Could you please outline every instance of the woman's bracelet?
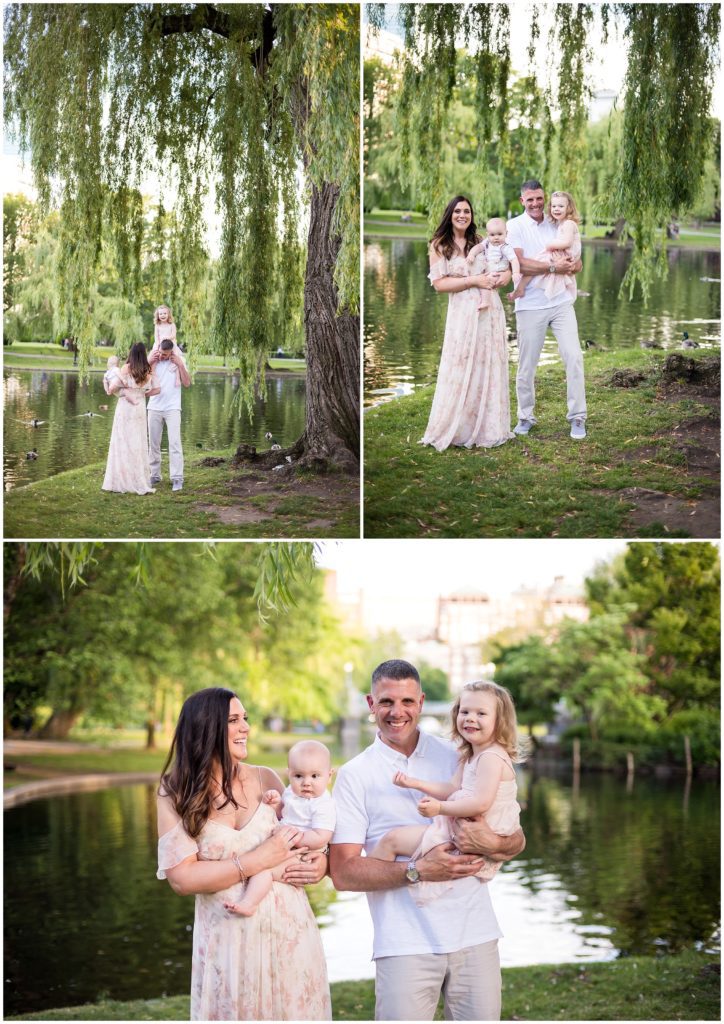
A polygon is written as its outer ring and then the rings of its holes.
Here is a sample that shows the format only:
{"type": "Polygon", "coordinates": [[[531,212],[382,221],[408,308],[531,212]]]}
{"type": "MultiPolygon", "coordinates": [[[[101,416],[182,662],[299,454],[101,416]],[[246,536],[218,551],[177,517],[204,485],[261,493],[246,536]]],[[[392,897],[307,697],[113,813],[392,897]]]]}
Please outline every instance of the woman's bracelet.
{"type": "Polygon", "coordinates": [[[244,884],[246,881],[246,875],[239,859],[239,854],[233,853],[231,859],[237,869],[239,873],[241,883],[244,884]]]}

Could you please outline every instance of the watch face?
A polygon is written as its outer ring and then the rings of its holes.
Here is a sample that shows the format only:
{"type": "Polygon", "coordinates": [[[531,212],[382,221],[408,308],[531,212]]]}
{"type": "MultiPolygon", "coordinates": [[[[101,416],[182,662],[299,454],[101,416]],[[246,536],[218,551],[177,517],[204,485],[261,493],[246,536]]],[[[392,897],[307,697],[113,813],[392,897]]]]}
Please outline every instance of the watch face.
{"type": "Polygon", "coordinates": [[[419,881],[419,873],[414,865],[410,865],[406,870],[406,876],[408,880],[413,883],[419,881]]]}

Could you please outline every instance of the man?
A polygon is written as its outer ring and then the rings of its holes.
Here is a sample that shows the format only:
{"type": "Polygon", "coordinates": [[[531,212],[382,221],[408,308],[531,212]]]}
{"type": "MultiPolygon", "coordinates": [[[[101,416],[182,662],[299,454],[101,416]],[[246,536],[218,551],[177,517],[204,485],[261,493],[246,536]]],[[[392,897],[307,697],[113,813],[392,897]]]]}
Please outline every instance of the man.
{"type": "Polygon", "coordinates": [[[167,339],[161,342],[159,350],[150,354],[149,362],[153,367],[160,392],[149,399],[147,407],[150,457],[151,487],[161,483],[161,453],[160,449],[164,423],[166,424],[169,449],[169,470],[173,491],[181,491],[183,486],[184,465],[180,431],[181,409],[181,384],[185,387],[190,386],[191,380],[183,360],[174,350],[173,341],[167,339]]]}
{"type": "Polygon", "coordinates": [[[432,1020],[441,991],[444,995],[446,1020],[496,1020],[500,1014],[500,972],[497,941],[501,934],[490,901],[488,886],[473,877],[481,865],[480,853],[505,861],[518,854],[526,844],[521,831],[506,837],[497,836],[482,822],[459,822],[455,830],[456,841],[463,854],[455,855],[452,846],[438,847],[417,861],[383,861],[361,854],[372,849],[384,834],[397,825],[426,823],[417,811],[415,792],[394,786],[392,779],[398,770],[417,778],[441,781],[452,778],[459,758],[452,744],[419,731],[418,724],[424,701],[418,671],[408,662],[397,660],[383,662],[375,671],[367,701],[379,731],[373,744],[339,770],[334,796],[338,819],[330,850],[330,872],[337,890],[366,891],[374,928],[373,958],[376,963],[376,1020],[432,1020]],[[415,884],[419,881],[457,880],[445,894],[419,908],[412,897],[415,884]]]}
{"type": "MultiPolygon", "coordinates": [[[[567,386],[567,418],[570,424],[570,436],[577,440],[585,438],[586,404],[582,355],[572,297],[564,291],[550,299],[543,288],[528,285],[524,297],[515,301],[519,356],[516,380],[518,407],[518,422],[513,431],[520,435],[527,435],[536,422],[534,415],[535,395],[534,383],[536,370],[548,326],[556,338],[560,355],[565,367],[567,386]]],[[[534,259],[556,235],[557,227],[544,213],[545,197],[542,185],[536,180],[528,180],[521,187],[521,201],[525,213],[508,221],[508,240],[519,258],[522,274],[537,276],[550,273],[564,274],[579,273],[582,263],[569,258],[557,263],[534,259]]]]}

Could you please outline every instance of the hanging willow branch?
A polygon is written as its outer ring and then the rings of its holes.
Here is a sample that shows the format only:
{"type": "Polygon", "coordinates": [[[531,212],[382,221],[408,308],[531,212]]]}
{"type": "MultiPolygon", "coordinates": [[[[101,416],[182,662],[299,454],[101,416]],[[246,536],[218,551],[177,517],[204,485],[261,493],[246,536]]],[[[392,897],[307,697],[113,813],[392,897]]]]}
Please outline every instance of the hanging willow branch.
{"type": "Polygon", "coordinates": [[[351,4],[138,4],[14,4],[5,9],[6,124],[29,156],[41,204],[62,210],[62,237],[56,270],[61,303],[57,328],[78,338],[81,376],[86,376],[99,326],[92,300],[104,225],[111,231],[125,299],[136,300],[140,279],[144,182],[157,179],[163,197],[167,253],[173,253],[176,320],[193,364],[198,352],[210,349],[239,359],[247,405],[268,349],[291,340],[301,321],[303,279],[297,173],[303,160],[311,182],[332,181],[340,188],[335,222],[341,241],[335,272],[341,310],[358,308],[359,191],[358,186],[358,6],[351,4]],[[204,229],[213,188],[223,224],[214,323],[206,323],[208,260],[204,229]],[[308,89],[312,110],[301,134],[293,121],[293,102],[302,81],[308,89]]]}
{"type": "MultiPolygon", "coordinates": [[[[529,31],[526,75],[515,84],[527,90],[529,100],[519,105],[528,120],[518,131],[527,175],[542,178],[552,188],[565,188],[579,194],[585,191],[586,133],[590,87],[586,77],[594,43],[608,40],[612,23],[621,24],[629,54],[623,101],[625,117],[618,176],[609,194],[597,197],[598,211],[613,219],[624,217],[633,240],[633,252],[624,283],[631,294],[638,283],[646,300],[654,273],[666,273],[664,226],[670,218],[696,201],[711,141],[712,123],[709,115],[713,77],[718,55],[719,7],[714,4],[554,4],[548,7],[554,19],[547,39],[540,38],[539,19],[546,9],[544,4],[401,4],[399,17],[404,33],[399,89],[396,100],[397,127],[401,137],[399,173],[401,187],[413,189],[435,223],[457,184],[447,180],[440,155],[445,142],[456,143],[447,133],[448,110],[455,90],[460,84],[462,47],[467,48],[476,73],[477,164],[484,209],[491,164],[507,165],[511,17],[517,32],[523,24],[529,31]],[[537,82],[535,70],[542,45],[547,65],[546,81],[537,82]]],[[[372,4],[367,7],[372,28],[385,25],[385,4],[372,4]]]]}

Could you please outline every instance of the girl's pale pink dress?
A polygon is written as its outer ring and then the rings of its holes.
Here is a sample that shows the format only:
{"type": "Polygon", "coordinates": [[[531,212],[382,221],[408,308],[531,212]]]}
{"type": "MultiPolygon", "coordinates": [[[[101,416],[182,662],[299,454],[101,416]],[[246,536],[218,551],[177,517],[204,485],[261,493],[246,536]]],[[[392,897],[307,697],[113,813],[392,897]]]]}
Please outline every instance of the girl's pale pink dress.
{"type": "MultiPolygon", "coordinates": [[[[440,452],[452,445],[469,447],[495,447],[511,439],[508,370],[508,354],[505,317],[498,291],[490,290],[490,307],[478,311],[479,289],[470,288],[450,294],[443,346],[432,408],[422,444],[431,445],[440,452]]],[[[471,268],[461,254],[448,259],[440,256],[431,268],[429,276],[431,283],[446,276],[465,277],[477,272],[478,257],[471,268]]]]}
{"type": "Polygon", "coordinates": [[[105,474],[102,489],[107,491],[142,494],[155,492],[150,485],[150,469],[145,394],[156,385],[152,376],[142,385],[138,385],[129,373],[122,373],[121,378],[124,388],[136,390],[138,402],[134,405],[122,398],[117,400],[113,423],[105,474]]]}
{"type": "MultiPolygon", "coordinates": [[[[325,959],[319,931],[304,890],[285,883],[275,882],[253,917],[241,917],[224,910],[224,900],[239,901],[241,890],[240,883],[214,894],[196,894],[191,986],[191,1021],[223,1020],[331,1020],[331,1006],[325,959]]],[[[274,809],[261,802],[251,819],[239,830],[209,819],[196,840],[191,839],[179,823],[159,840],[159,878],[165,878],[165,872],[195,852],[204,860],[228,859],[235,853],[241,856],[267,839],[278,823],[274,809]]]]}
{"type": "MultiPolygon", "coordinates": [[[[543,274],[534,276],[532,283],[534,287],[543,287],[547,298],[553,298],[566,291],[574,302],[577,297],[577,285],[574,275],[543,274]]],[[[569,248],[565,250],[544,251],[535,257],[539,261],[556,263],[569,256],[576,260],[580,258],[582,248],[579,230],[576,222],[568,220],[560,224],[557,230],[557,237],[561,235],[564,225],[573,226],[573,241],[569,248]]]]}
{"type": "MultiPolygon", "coordinates": [[[[517,782],[513,779],[500,781],[493,804],[484,815],[485,823],[498,835],[512,835],[520,826],[520,806],[517,801],[517,782]]],[[[481,758],[498,757],[513,770],[512,762],[506,751],[496,743],[471,759],[464,765],[460,789],[455,791],[447,799],[451,801],[469,797],[475,792],[477,771],[485,771],[484,760],[481,766],[481,758]]],[[[437,815],[424,833],[419,846],[413,855],[412,860],[419,859],[436,846],[453,842],[453,817],[446,815],[437,815]]],[[[438,882],[419,882],[410,890],[417,905],[422,906],[449,890],[453,881],[438,882]]],[[[486,882],[493,878],[500,867],[500,862],[485,857],[485,862],[475,876],[486,882]]]]}

